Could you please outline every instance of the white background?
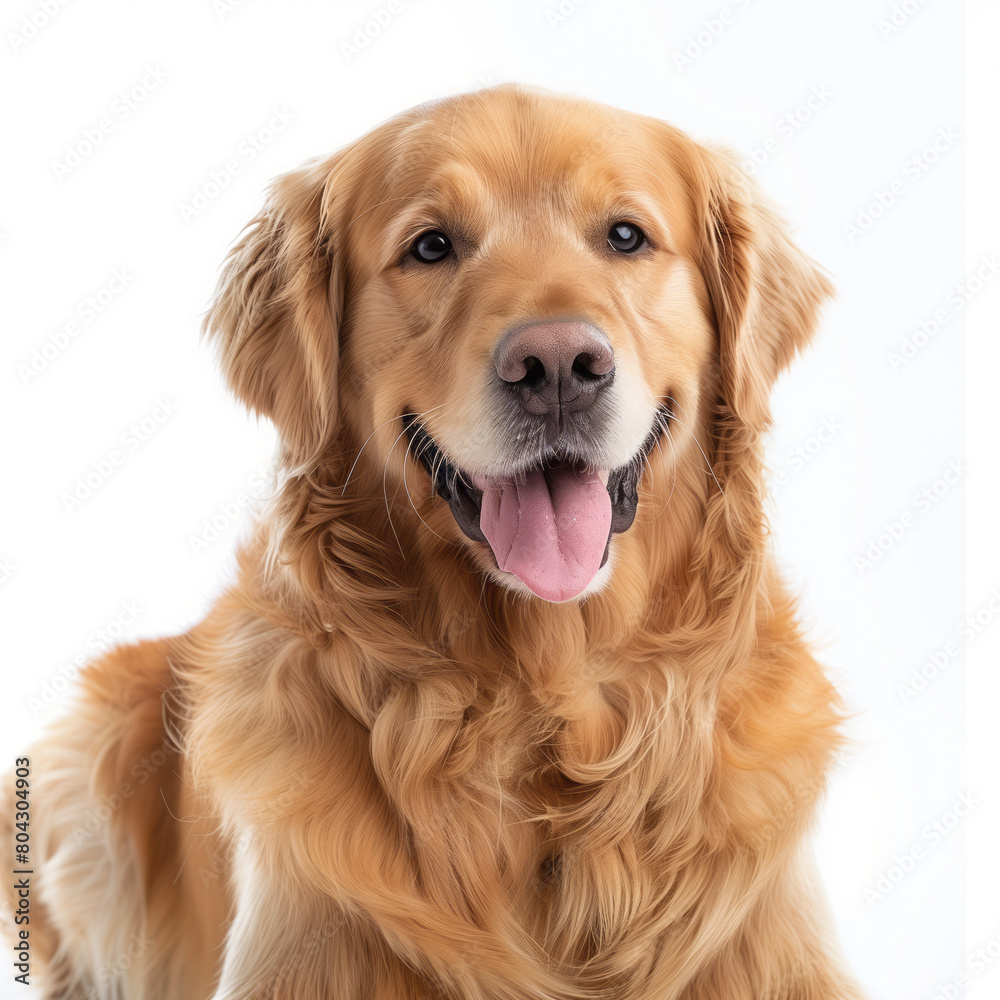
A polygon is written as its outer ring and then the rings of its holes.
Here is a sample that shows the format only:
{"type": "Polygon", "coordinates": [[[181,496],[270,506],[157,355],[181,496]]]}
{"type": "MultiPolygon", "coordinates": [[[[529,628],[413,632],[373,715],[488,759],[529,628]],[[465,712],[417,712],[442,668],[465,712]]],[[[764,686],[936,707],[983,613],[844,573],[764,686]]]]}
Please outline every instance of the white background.
{"type": "MultiPolygon", "coordinates": [[[[995,734],[997,634],[988,604],[1000,578],[986,478],[996,465],[992,413],[965,409],[991,394],[998,278],[956,308],[954,291],[997,251],[994,149],[974,126],[995,115],[996,77],[966,82],[966,57],[989,59],[997,13],[965,9],[948,0],[737,0],[704,2],[394,0],[395,12],[359,47],[355,35],[387,1],[330,3],[214,0],[74,0],[46,21],[41,1],[7,3],[0,21],[5,149],[0,220],[5,349],[0,371],[5,483],[0,544],[3,638],[0,762],[5,767],[65,705],[74,661],[100,650],[109,633],[135,637],[178,632],[200,617],[231,574],[231,554],[244,520],[228,515],[241,492],[257,492],[275,440],[269,426],[254,426],[229,399],[197,332],[226,248],[257,209],[268,178],[348,142],[405,107],[505,80],[533,83],[667,119],[701,138],[722,140],[760,162],[756,175],[797,227],[800,243],[830,271],[839,292],[814,347],[778,385],[771,448],[777,557],[803,597],[801,611],[852,712],[852,746],[832,782],[814,841],[845,952],[874,1000],[962,996],[967,951],[1000,943],[996,882],[996,774],[984,742],[995,734]],[[70,505],[66,496],[117,449],[124,458],[83,502],[70,505]],[[955,652],[919,693],[899,693],[951,641],[955,652]],[[857,235],[845,228],[895,184],[894,201],[857,235]],[[129,279],[87,323],[87,300],[108,286],[117,270],[129,279]],[[58,168],[104,118],[111,127],[68,171],[58,168]],[[985,624],[970,644],[959,633],[965,617],[981,613],[985,624]],[[918,331],[940,308],[940,333],[919,343],[918,331]],[[951,812],[962,794],[976,802],[967,820],[951,812]],[[908,341],[917,348],[901,367],[891,359],[908,341]],[[878,561],[858,561],[882,535],[878,561]],[[884,534],[895,522],[906,528],[896,540],[884,534]]],[[[969,995],[986,998],[1000,991],[999,958],[983,972],[971,972],[969,995]]],[[[0,997],[26,996],[3,959],[0,997]]]]}

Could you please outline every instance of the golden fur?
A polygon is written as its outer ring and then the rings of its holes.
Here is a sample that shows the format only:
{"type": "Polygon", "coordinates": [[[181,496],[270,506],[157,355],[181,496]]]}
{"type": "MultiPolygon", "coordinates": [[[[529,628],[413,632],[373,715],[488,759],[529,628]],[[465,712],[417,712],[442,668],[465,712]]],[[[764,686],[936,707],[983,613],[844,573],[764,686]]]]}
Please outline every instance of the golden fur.
{"type": "Polygon", "coordinates": [[[389,121],[341,152],[277,179],[265,208],[231,252],[206,324],[234,392],[281,433],[277,495],[240,551],[238,580],[187,636],[120,647],[86,669],[77,704],[33,750],[35,833],[40,858],[31,946],[49,996],[184,1000],[367,998],[373,999],[858,1000],[862,995],[840,963],[803,842],[838,741],[838,697],[800,636],[792,600],[774,571],[767,538],[762,450],[771,384],[811,335],[830,286],[734,159],[652,119],[509,85],[417,108],[389,121]],[[679,417],[649,456],[635,525],[613,540],[608,578],[585,600],[553,605],[506,588],[483,547],[466,539],[402,439],[399,414],[412,406],[450,453],[472,455],[494,447],[477,385],[491,343],[513,319],[585,315],[607,331],[638,408],[670,394],[679,417]],[[582,234],[591,220],[627,211],[641,218],[659,248],[641,263],[597,255],[582,234]],[[414,235],[445,220],[479,251],[431,272],[399,264],[414,235]]]}

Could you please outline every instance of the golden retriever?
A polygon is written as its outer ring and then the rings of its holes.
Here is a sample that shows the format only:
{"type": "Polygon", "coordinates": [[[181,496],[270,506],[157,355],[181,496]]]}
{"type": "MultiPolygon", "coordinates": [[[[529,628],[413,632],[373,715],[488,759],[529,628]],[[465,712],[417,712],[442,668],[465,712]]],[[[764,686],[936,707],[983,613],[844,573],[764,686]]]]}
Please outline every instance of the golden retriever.
{"type": "Polygon", "coordinates": [[[858,1000],[862,995],[841,961],[804,841],[839,737],[839,698],[805,643],[769,552],[762,457],[772,383],[812,334],[831,286],[734,158],[658,120],[517,86],[503,86],[421,106],[392,119],[338,153],[283,176],[228,258],[205,325],[235,395],[279,430],[276,492],[241,548],[237,581],[188,635],[119,647],[85,670],[77,703],[30,753],[37,880],[30,925],[33,972],[50,998],[478,1000],[858,1000]]]}

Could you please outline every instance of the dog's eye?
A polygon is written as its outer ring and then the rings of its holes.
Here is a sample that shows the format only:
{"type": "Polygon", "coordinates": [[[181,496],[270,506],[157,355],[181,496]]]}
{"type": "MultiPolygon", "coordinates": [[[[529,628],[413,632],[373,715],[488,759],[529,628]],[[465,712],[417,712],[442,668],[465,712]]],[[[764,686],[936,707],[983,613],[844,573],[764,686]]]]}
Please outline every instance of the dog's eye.
{"type": "Polygon", "coordinates": [[[433,230],[421,234],[414,242],[411,248],[411,256],[422,262],[429,263],[437,262],[445,258],[452,251],[452,244],[448,236],[440,231],[433,230]]]}
{"type": "Polygon", "coordinates": [[[633,224],[625,222],[618,222],[611,226],[608,235],[608,242],[612,248],[621,253],[632,253],[642,247],[646,241],[645,235],[641,229],[633,224]]]}

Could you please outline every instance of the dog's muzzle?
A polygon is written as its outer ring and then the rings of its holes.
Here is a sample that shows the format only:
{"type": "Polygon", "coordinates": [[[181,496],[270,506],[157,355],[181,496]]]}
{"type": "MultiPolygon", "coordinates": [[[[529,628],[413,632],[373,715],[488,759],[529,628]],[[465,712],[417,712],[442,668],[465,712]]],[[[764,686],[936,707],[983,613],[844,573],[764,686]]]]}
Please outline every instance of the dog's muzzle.
{"type": "Polygon", "coordinates": [[[413,413],[405,412],[402,418],[413,453],[429,473],[435,493],[448,502],[458,527],[472,540],[489,544],[501,570],[515,574],[536,596],[558,603],[581,595],[607,560],[611,536],[628,530],[635,518],[639,497],[639,483],[646,458],[667,426],[670,414],[662,407],[639,452],[628,462],[613,470],[596,469],[580,454],[555,448],[538,462],[516,468],[512,473],[491,477],[468,474],[451,462],[413,413]]]}

